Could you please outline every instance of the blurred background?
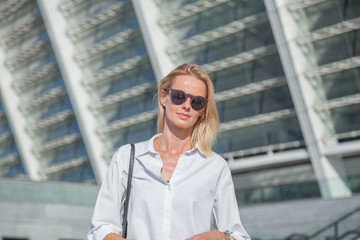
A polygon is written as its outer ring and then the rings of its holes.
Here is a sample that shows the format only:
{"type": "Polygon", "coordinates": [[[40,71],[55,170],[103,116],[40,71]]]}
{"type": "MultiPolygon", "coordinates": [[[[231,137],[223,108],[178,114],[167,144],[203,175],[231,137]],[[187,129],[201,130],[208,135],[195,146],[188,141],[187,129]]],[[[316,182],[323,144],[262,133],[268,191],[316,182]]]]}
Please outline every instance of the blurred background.
{"type": "Polygon", "coordinates": [[[215,86],[217,105],[221,122],[219,137],[214,149],[227,160],[232,172],[240,213],[244,226],[254,239],[358,239],[360,233],[360,0],[97,0],[0,0],[0,240],[85,240],[97,194],[112,155],[120,145],[146,140],[156,133],[156,103],[153,97],[159,80],[175,67],[185,62],[196,62],[208,72],[215,86]]]}

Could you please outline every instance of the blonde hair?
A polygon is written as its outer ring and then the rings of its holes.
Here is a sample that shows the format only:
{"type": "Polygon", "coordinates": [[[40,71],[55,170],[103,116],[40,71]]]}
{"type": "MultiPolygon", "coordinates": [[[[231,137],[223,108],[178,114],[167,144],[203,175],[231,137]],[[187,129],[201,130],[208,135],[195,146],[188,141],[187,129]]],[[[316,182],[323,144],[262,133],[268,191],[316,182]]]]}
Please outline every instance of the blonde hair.
{"type": "Polygon", "coordinates": [[[158,114],[157,125],[158,133],[162,132],[164,128],[165,118],[165,108],[161,103],[160,105],[161,93],[167,88],[171,88],[172,82],[177,76],[182,75],[191,75],[204,82],[206,86],[207,90],[207,96],[206,96],[208,100],[203,116],[199,118],[194,127],[192,132],[191,141],[191,147],[193,147],[197,144],[202,152],[208,155],[212,155],[212,151],[211,149],[215,141],[216,137],[219,127],[219,121],[217,109],[214,97],[214,88],[212,82],[206,72],[198,65],[194,63],[186,63],[177,67],[173,70],[166,76],[160,80],[157,93],[158,97],[158,114]]]}

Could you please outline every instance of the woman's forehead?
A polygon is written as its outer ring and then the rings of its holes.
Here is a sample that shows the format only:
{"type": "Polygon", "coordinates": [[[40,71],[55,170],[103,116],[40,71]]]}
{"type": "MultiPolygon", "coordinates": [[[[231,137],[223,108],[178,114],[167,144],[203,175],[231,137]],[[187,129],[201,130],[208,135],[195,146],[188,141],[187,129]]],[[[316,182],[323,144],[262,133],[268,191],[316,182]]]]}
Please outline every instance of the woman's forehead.
{"type": "Polygon", "coordinates": [[[192,75],[179,75],[173,79],[171,86],[171,88],[182,90],[188,93],[195,95],[202,95],[206,96],[206,86],[205,82],[192,75]]]}

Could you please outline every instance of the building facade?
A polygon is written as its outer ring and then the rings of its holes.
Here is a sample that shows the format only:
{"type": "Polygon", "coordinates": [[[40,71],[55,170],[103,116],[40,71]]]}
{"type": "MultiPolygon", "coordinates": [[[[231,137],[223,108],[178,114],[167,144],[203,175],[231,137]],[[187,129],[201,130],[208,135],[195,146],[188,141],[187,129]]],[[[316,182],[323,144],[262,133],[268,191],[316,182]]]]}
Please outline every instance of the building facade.
{"type": "Polygon", "coordinates": [[[219,137],[214,149],[227,160],[233,174],[239,206],[257,203],[315,197],[330,198],[347,197],[360,192],[360,2],[355,0],[197,0],[109,0],[105,1],[85,0],[18,0],[14,1],[0,0],[0,176],[38,181],[66,181],[96,184],[101,183],[112,155],[122,144],[146,140],[156,133],[156,103],[153,97],[156,90],[156,83],[172,69],[183,62],[196,62],[208,72],[214,84],[216,101],[221,122],[219,137]]]}

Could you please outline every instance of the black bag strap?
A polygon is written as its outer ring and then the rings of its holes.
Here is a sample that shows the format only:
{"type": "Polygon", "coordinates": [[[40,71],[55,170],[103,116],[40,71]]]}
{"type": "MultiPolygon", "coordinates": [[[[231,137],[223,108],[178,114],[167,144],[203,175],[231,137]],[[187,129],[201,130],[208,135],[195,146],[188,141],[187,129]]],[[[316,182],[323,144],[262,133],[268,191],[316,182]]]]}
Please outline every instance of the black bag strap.
{"type": "Polygon", "coordinates": [[[134,159],[135,151],[135,145],[133,144],[131,144],[131,150],[129,166],[128,177],[126,193],[126,197],[124,207],[123,219],[122,228],[122,237],[125,238],[127,237],[127,222],[128,208],[130,195],[131,187],[131,183],[133,172],[134,159]]]}

